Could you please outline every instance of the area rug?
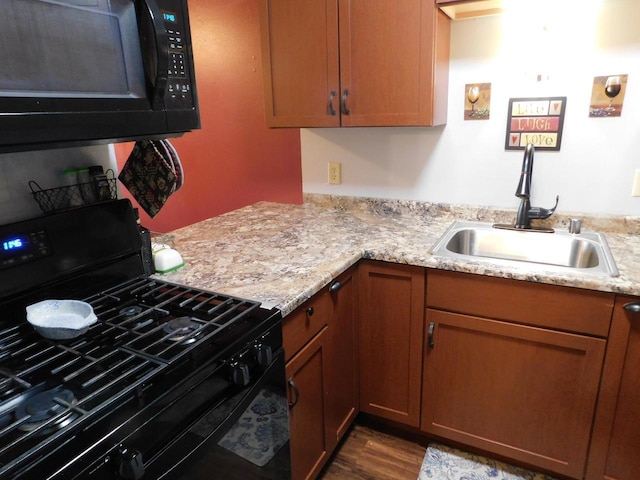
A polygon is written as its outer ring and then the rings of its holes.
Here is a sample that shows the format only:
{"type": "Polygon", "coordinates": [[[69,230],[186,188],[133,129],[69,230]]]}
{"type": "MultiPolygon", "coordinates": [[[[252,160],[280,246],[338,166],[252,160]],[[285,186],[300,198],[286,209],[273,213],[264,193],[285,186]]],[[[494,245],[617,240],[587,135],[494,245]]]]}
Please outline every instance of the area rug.
{"type": "Polygon", "coordinates": [[[478,455],[465,452],[439,444],[431,443],[427,449],[420,472],[418,480],[556,480],[551,477],[510,465],[478,455]]]}
{"type": "Polygon", "coordinates": [[[218,443],[222,447],[251,462],[260,467],[265,466],[289,439],[288,416],[289,412],[286,398],[267,389],[262,389],[245,412],[236,423],[218,443]]]}

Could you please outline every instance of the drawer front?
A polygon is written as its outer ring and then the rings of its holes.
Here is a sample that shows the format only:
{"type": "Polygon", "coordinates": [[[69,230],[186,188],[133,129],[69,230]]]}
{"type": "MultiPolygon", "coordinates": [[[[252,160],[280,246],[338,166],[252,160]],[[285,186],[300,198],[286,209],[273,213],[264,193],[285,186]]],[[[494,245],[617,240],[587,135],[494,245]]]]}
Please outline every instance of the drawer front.
{"type": "Polygon", "coordinates": [[[284,318],[283,323],[283,341],[285,353],[285,357],[287,361],[292,357],[325,326],[327,325],[330,314],[331,303],[329,295],[325,292],[316,295],[299,307],[293,312],[284,318]]]}
{"type": "Polygon", "coordinates": [[[428,307],[454,312],[548,328],[603,337],[608,335],[615,295],[609,293],[516,280],[440,270],[429,270],[427,276],[426,302],[428,307]]]}

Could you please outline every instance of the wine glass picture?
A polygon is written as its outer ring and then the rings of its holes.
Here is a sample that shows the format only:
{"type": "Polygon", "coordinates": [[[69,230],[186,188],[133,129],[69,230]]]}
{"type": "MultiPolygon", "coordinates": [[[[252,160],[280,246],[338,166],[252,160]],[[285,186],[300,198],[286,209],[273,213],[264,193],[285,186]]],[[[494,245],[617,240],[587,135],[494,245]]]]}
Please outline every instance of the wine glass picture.
{"type": "Polygon", "coordinates": [[[464,120],[482,120],[489,119],[490,115],[490,107],[491,83],[474,83],[474,84],[465,84],[465,97],[464,120]]]}
{"type": "Polygon", "coordinates": [[[478,86],[473,86],[468,89],[467,96],[468,101],[471,103],[471,112],[470,116],[474,116],[475,114],[475,104],[478,100],[480,95],[480,90],[478,86]]]}
{"type": "Polygon", "coordinates": [[[606,110],[610,112],[616,110],[613,106],[613,100],[620,92],[622,87],[621,82],[620,76],[609,76],[605,83],[605,93],[609,100],[609,105],[606,110]]]}
{"type": "Polygon", "coordinates": [[[610,75],[594,77],[590,106],[589,113],[589,117],[621,117],[628,76],[627,74],[617,74],[615,75],[610,75]]]}

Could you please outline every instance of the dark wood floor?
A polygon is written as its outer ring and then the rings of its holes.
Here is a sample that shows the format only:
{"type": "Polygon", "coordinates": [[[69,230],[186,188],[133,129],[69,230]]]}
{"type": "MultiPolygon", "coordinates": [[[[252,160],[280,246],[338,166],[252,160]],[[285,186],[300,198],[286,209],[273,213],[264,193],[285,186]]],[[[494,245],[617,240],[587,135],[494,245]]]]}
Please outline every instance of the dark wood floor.
{"type": "Polygon", "coordinates": [[[393,435],[365,423],[358,421],[351,429],[320,477],[321,480],[416,480],[426,451],[426,443],[393,435]]]}

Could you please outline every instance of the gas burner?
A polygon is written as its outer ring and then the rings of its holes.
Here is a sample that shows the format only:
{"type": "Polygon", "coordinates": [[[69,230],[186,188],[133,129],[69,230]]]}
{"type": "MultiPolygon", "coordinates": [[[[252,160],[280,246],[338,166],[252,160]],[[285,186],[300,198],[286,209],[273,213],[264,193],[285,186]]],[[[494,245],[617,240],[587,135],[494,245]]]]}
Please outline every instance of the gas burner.
{"type": "Polygon", "coordinates": [[[119,312],[120,315],[128,317],[134,316],[140,314],[143,310],[143,308],[138,305],[133,305],[121,309],[119,312]]]}
{"type": "Polygon", "coordinates": [[[195,342],[199,333],[196,333],[190,336],[193,332],[197,331],[200,327],[200,323],[199,323],[190,317],[185,316],[173,319],[164,324],[163,330],[170,335],[167,339],[174,342],[181,342],[187,344],[195,342]]]}
{"type": "MultiPolygon", "coordinates": [[[[15,415],[18,420],[22,419],[26,417],[25,421],[18,426],[20,430],[29,432],[35,430],[56,416],[68,409],[60,400],[69,404],[74,405],[78,402],[73,393],[69,390],[58,387],[53,389],[44,391],[31,396],[18,406],[16,410],[15,415]]],[[[43,433],[49,433],[51,430],[63,428],[77,418],[77,414],[69,410],[67,414],[57,419],[55,423],[49,426],[43,433]]]]}

